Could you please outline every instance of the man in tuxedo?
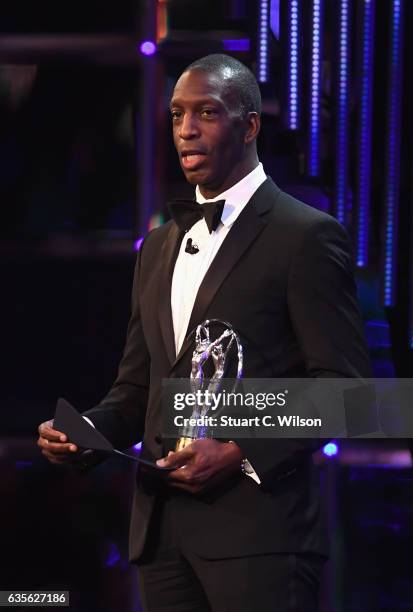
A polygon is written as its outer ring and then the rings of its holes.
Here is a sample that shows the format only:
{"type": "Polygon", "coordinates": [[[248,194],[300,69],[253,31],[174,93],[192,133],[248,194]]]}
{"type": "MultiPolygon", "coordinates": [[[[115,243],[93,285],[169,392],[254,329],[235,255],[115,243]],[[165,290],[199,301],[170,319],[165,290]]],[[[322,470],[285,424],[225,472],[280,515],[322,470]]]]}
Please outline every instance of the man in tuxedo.
{"type": "MultiPolygon", "coordinates": [[[[117,448],[127,448],[143,438],[142,456],[174,469],[162,478],[138,469],[130,532],[130,560],[138,565],[144,607],[150,611],[244,611],[261,610],[313,612],[317,609],[317,593],[326,550],[321,519],[318,483],[314,475],[311,455],[320,443],[304,439],[276,439],[198,440],[176,453],[173,441],[162,438],[161,379],[189,377],[193,347],[191,332],[202,320],[215,318],[229,321],[240,336],[244,349],[244,376],[249,378],[370,376],[370,368],[356,296],[348,238],[339,222],[283,193],[265,173],[257,157],[256,140],[260,127],[261,97],[254,75],[236,59],[217,53],[194,62],[183,73],[176,84],[170,104],[174,141],[185,178],[195,187],[196,202],[175,201],[171,206],[172,220],[147,235],[138,254],[132,293],[132,310],[124,352],[115,384],[101,403],[84,414],[117,448]]],[[[67,461],[78,450],[50,421],[39,426],[39,446],[51,462],[67,461]]]]}

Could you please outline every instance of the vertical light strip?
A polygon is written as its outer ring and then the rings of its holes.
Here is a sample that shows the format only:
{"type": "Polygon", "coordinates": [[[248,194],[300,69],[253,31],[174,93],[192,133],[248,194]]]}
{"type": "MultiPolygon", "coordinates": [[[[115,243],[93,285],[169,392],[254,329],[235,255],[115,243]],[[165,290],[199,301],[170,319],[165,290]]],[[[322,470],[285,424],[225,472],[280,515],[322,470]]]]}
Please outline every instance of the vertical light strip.
{"type": "Polygon", "coordinates": [[[320,136],[321,100],[321,79],[322,57],[322,0],[313,0],[312,13],[312,29],[311,52],[311,69],[310,92],[310,113],[308,139],[308,176],[315,177],[319,176],[320,170],[320,136]]]}
{"type": "Polygon", "coordinates": [[[347,199],[348,181],[348,123],[349,101],[349,89],[350,43],[349,39],[350,29],[350,4],[349,0],[340,0],[339,21],[339,42],[338,65],[338,87],[337,110],[336,141],[336,162],[334,202],[336,218],[342,223],[345,223],[347,199]]]}
{"type": "Polygon", "coordinates": [[[355,196],[357,213],[356,238],[356,262],[358,267],[365,267],[368,263],[369,229],[371,186],[371,150],[372,128],[372,96],[373,74],[373,51],[375,4],[375,0],[363,0],[361,59],[361,87],[359,121],[358,148],[358,162],[356,192],[355,196]]]}
{"type": "Polygon", "coordinates": [[[300,66],[300,29],[299,6],[299,0],[289,0],[289,12],[288,16],[289,28],[289,56],[288,79],[288,127],[292,130],[297,130],[300,126],[299,82],[300,66]]]}
{"type": "Polygon", "coordinates": [[[280,36],[280,0],[271,0],[270,7],[270,26],[273,33],[276,39],[278,40],[280,36]]]}
{"type": "Polygon", "coordinates": [[[158,43],[167,37],[168,33],[168,8],[167,4],[168,0],[157,0],[157,15],[156,42],[158,43]]]}
{"type": "Polygon", "coordinates": [[[397,234],[400,164],[401,97],[402,59],[402,16],[403,0],[392,0],[391,33],[389,67],[388,101],[387,112],[385,188],[385,242],[383,291],[384,306],[392,306],[395,302],[397,254],[397,234]]]}
{"type": "Polygon", "coordinates": [[[258,45],[258,60],[257,64],[258,68],[258,81],[265,84],[268,80],[269,48],[269,14],[270,4],[269,0],[260,0],[259,11],[259,22],[258,45]]]}
{"type": "MultiPolygon", "coordinates": [[[[409,305],[409,345],[412,350],[413,348],[413,240],[410,239],[410,270],[409,305]]],[[[412,215],[413,207],[413,162],[411,159],[410,164],[410,231],[410,236],[413,236],[413,213],[412,215]]],[[[413,123],[410,119],[411,130],[413,131],[413,123]]]]}
{"type": "Polygon", "coordinates": [[[157,3],[147,2],[142,15],[142,29],[147,37],[146,41],[142,42],[141,49],[142,56],[141,61],[141,71],[139,85],[138,105],[136,119],[136,174],[138,183],[137,188],[137,219],[136,236],[143,236],[147,233],[150,220],[159,199],[159,183],[156,179],[156,163],[159,151],[158,140],[157,104],[154,102],[158,100],[157,91],[157,62],[156,45],[152,42],[156,39],[157,15],[157,3]]]}

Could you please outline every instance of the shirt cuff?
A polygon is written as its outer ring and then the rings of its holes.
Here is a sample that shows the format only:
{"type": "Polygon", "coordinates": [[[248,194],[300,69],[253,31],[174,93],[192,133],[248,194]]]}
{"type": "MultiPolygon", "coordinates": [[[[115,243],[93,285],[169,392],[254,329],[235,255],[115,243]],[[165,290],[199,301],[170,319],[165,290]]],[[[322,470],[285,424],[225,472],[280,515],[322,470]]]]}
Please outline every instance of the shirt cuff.
{"type": "Polygon", "coordinates": [[[83,415],[82,415],[85,420],[94,428],[96,428],[91,420],[87,417],[83,415]]]}
{"type": "MultiPolygon", "coordinates": [[[[241,469],[244,474],[249,477],[253,479],[256,483],[260,485],[261,481],[258,475],[247,458],[243,458],[241,465],[241,469]]],[[[233,444],[237,444],[233,440],[229,440],[228,442],[233,444]]]]}
{"type": "Polygon", "coordinates": [[[242,466],[243,466],[243,471],[247,476],[251,478],[259,485],[261,484],[261,481],[258,475],[248,460],[249,459],[244,459],[242,466]]]}

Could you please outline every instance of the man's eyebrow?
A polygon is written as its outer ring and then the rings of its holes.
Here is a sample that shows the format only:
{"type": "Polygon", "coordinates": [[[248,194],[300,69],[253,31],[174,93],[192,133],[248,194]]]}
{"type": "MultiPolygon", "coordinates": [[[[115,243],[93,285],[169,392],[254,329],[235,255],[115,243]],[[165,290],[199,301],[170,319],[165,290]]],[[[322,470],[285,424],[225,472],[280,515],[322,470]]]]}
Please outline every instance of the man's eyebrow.
{"type": "MultiPolygon", "coordinates": [[[[190,102],[190,106],[200,106],[209,104],[210,105],[224,106],[223,102],[216,99],[209,97],[204,98],[200,98],[190,102]]],[[[184,105],[186,104],[179,99],[179,98],[170,100],[169,108],[186,106],[184,105]]]]}

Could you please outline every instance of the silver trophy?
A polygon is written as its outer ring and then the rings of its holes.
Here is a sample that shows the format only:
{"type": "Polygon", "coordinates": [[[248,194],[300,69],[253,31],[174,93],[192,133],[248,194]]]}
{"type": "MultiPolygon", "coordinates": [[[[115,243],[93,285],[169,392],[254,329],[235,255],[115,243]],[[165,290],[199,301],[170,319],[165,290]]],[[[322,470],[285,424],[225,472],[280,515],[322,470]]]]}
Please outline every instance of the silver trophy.
{"type": "MultiPolygon", "coordinates": [[[[218,319],[205,320],[205,321],[196,327],[195,346],[192,357],[190,379],[191,392],[195,394],[198,390],[216,393],[221,389],[222,382],[229,365],[230,355],[235,353],[236,371],[234,387],[242,377],[243,365],[243,349],[238,335],[230,324],[218,319]],[[212,367],[212,374],[208,379],[208,385],[204,388],[205,375],[204,370],[207,364],[212,367]],[[213,326],[219,330],[219,335],[215,339],[211,339],[213,326]]],[[[210,407],[207,403],[199,403],[194,406],[191,418],[197,421],[197,425],[183,428],[177,441],[175,451],[181,450],[197,439],[209,437],[210,429],[204,424],[210,407]]]]}

